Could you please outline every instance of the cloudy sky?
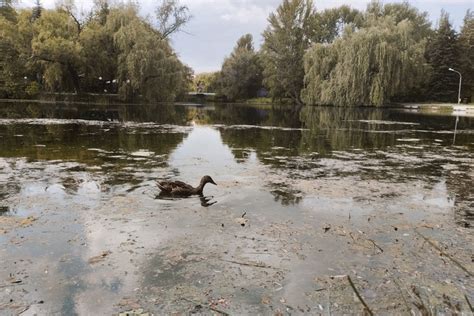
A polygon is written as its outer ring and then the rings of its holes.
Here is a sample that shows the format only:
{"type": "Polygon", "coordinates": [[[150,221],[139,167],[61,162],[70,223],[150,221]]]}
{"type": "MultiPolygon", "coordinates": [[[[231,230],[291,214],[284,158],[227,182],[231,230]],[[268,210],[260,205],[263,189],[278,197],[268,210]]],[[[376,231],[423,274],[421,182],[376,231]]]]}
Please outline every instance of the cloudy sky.
{"type": "MultiPolygon", "coordinates": [[[[172,39],[173,45],[183,61],[192,67],[196,73],[218,70],[225,56],[229,54],[238,38],[244,34],[249,33],[253,35],[257,47],[262,43],[261,34],[267,24],[266,20],[270,12],[274,11],[282,0],[181,0],[182,3],[188,6],[193,17],[186,27],[185,32],[175,35],[172,39]]],[[[428,12],[431,19],[435,24],[443,8],[448,12],[455,27],[459,28],[467,10],[474,9],[474,0],[411,0],[410,3],[421,10],[428,12]]],[[[370,0],[314,0],[318,10],[347,4],[354,8],[364,9],[370,0]]],[[[138,0],[143,15],[152,14],[159,0],[138,0]]],[[[93,0],[75,0],[79,9],[87,10],[91,7],[93,0]]],[[[55,0],[41,0],[45,7],[54,7],[55,0]]],[[[31,6],[34,0],[20,0],[20,6],[31,6]]],[[[383,0],[384,3],[393,1],[383,0]]]]}

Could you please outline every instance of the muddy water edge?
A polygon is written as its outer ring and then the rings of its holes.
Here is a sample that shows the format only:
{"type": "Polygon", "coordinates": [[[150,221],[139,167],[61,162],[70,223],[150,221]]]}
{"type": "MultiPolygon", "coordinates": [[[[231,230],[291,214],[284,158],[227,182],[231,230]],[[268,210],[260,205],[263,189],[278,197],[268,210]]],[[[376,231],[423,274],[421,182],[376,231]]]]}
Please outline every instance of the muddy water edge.
{"type": "Polygon", "coordinates": [[[260,107],[222,104],[202,107],[171,105],[98,106],[49,104],[5,103],[0,106],[0,315],[64,314],[97,315],[127,312],[162,314],[179,313],[230,314],[350,314],[471,313],[474,302],[474,188],[474,117],[460,117],[454,145],[454,117],[407,112],[401,109],[368,109],[260,107]],[[176,179],[195,184],[208,173],[219,185],[205,187],[205,197],[178,199],[160,197],[155,179],[176,179]]]}

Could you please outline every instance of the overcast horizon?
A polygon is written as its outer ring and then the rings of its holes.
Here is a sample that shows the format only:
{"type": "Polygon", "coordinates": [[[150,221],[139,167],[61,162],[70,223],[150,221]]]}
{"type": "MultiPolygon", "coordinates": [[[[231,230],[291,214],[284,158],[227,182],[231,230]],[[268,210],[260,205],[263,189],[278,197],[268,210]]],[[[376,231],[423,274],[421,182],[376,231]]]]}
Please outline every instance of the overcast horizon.
{"type": "MultiPolygon", "coordinates": [[[[267,16],[276,9],[283,0],[261,0],[257,1],[245,0],[180,0],[182,4],[187,5],[193,17],[180,34],[176,34],[171,38],[172,44],[182,61],[192,67],[196,73],[207,72],[219,70],[224,58],[230,54],[238,38],[243,35],[249,33],[253,35],[255,46],[259,47],[262,41],[261,34],[267,26],[267,16]]],[[[434,26],[442,9],[448,12],[454,27],[458,30],[468,9],[473,9],[472,0],[418,0],[416,1],[407,1],[421,11],[427,11],[434,26]]],[[[335,0],[327,0],[325,1],[314,1],[317,9],[322,10],[346,4],[357,9],[365,9],[370,0],[355,0],[351,1],[335,0]]],[[[158,1],[148,0],[139,0],[142,15],[153,15],[158,1]]],[[[92,6],[93,0],[76,1],[77,9],[88,12],[92,6]]],[[[41,0],[44,8],[53,8],[56,0],[41,0]]],[[[23,7],[33,6],[34,0],[21,0],[19,5],[23,7]]],[[[403,1],[382,1],[384,3],[403,1]]]]}

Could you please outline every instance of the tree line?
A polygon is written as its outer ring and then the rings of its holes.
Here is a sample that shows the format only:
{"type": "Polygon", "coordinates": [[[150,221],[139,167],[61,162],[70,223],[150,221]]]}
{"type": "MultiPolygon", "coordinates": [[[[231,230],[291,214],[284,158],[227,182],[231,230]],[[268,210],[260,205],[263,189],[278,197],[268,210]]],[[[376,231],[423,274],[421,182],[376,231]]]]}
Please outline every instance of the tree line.
{"type": "Polygon", "coordinates": [[[57,7],[52,10],[43,9],[39,0],[33,9],[15,9],[12,5],[12,0],[0,0],[0,97],[7,98],[33,97],[41,92],[74,92],[118,93],[123,99],[128,100],[140,96],[147,100],[162,101],[171,101],[188,91],[193,75],[192,70],[180,61],[169,42],[169,37],[180,29],[190,18],[187,7],[179,4],[177,0],[164,0],[158,5],[153,19],[140,17],[138,5],[133,2],[110,5],[107,0],[95,0],[93,9],[89,12],[80,14],[73,0],[63,0],[57,3],[57,7]]]}
{"type": "MultiPolygon", "coordinates": [[[[443,11],[436,26],[431,25],[426,12],[421,12],[407,2],[383,4],[377,1],[371,2],[363,12],[347,6],[317,11],[312,0],[283,0],[279,7],[268,17],[268,25],[263,34],[263,44],[258,50],[254,47],[252,35],[246,34],[240,38],[218,72],[198,75],[193,79],[204,92],[216,92],[230,100],[248,99],[267,95],[275,101],[284,100],[297,104],[350,106],[357,105],[380,106],[395,101],[436,101],[453,102],[457,100],[458,74],[448,70],[454,68],[463,74],[463,98],[471,99],[474,92],[474,12],[468,10],[459,33],[454,29],[447,13],[443,11]]],[[[110,4],[108,0],[94,0],[94,7],[88,12],[80,14],[73,0],[59,0],[54,10],[43,9],[39,0],[32,9],[15,9],[11,0],[0,0],[0,98],[18,98],[33,97],[42,92],[105,93],[118,93],[122,99],[129,100],[139,96],[152,101],[173,101],[191,89],[193,71],[179,60],[169,41],[170,36],[181,29],[190,18],[188,8],[179,4],[178,0],[161,0],[152,19],[139,16],[139,6],[133,2],[110,4]]]]}
{"type": "Polygon", "coordinates": [[[257,97],[264,89],[273,100],[290,100],[296,104],[351,106],[358,105],[378,106],[398,101],[434,101],[457,102],[459,76],[448,68],[453,68],[463,74],[463,98],[470,99],[474,91],[474,12],[468,10],[459,33],[454,30],[447,13],[443,11],[435,29],[431,24],[427,12],[421,12],[407,2],[383,4],[377,1],[370,2],[364,12],[344,6],[317,12],[312,0],[284,0],[274,13],[270,14],[267,27],[263,33],[264,42],[259,51],[255,50],[250,33],[239,39],[233,51],[225,60],[220,71],[196,76],[196,81],[203,85],[206,91],[218,93],[233,101],[257,97]]]}

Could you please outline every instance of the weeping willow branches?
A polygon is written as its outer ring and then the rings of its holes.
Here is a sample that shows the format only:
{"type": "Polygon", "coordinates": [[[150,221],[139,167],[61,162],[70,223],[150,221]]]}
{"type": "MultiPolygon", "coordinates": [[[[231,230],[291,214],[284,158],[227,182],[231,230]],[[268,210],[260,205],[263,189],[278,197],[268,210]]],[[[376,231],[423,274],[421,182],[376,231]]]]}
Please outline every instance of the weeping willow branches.
{"type": "Polygon", "coordinates": [[[366,105],[380,106],[389,102],[392,97],[419,85],[426,70],[424,55],[426,40],[418,40],[415,27],[411,21],[405,20],[398,23],[391,15],[379,19],[371,25],[356,32],[349,30],[339,39],[328,45],[318,44],[312,47],[305,56],[305,87],[302,92],[302,97],[306,104],[329,104],[341,106],[366,105]]]}

